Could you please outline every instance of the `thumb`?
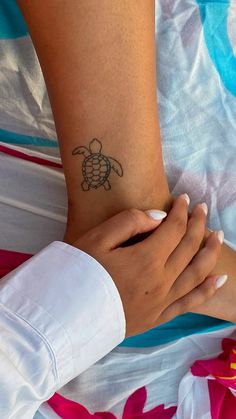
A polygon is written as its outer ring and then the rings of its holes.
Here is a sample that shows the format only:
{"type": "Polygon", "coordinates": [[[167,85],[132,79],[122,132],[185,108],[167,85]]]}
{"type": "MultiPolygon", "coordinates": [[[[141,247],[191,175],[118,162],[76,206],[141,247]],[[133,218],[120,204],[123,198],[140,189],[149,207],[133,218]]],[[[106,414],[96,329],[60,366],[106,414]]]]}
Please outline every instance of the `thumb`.
{"type": "Polygon", "coordinates": [[[113,249],[138,234],[148,232],[156,228],[168,214],[165,212],[154,209],[152,210],[143,211],[136,209],[128,209],[114,216],[107,220],[98,227],[102,229],[103,243],[107,249],[113,249]]]}

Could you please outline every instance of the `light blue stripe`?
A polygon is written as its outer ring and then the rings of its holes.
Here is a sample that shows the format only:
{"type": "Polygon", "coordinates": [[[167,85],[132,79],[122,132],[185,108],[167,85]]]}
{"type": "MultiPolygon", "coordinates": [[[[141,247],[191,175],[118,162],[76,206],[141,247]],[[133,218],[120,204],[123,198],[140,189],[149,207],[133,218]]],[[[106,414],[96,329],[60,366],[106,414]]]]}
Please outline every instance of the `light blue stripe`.
{"type": "Polygon", "coordinates": [[[55,140],[51,140],[33,136],[29,136],[21,134],[20,134],[2,129],[0,129],[0,141],[6,143],[6,144],[25,145],[43,146],[48,147],[58,147],[58,142],[55,140]]]}
{"type": "Polygon", "coordinates": [[[28,30],[22,15],[17,5],[15,0],[0,0],[0,39],[10,39],[19,37],[24,36],[28,34],[28,30]]]}
{"type": "Polygon", "coordinates": [[[227,27],[227,23],[230,1],[228,0],[196,0],[200,9],[200,13],[204,31],[205,40],[210,57],[218,72],[225,87],[236,97],[236,58],[230,41],[227,27]]]}
{"type": "Polygon", "coordinates": [[[148,331],[148,332],[131,337],[124,340],[119,346],[124,347],[149,347],[156,346],[168,343],[186,336],[193,335],[199,333],[205,333],[214,331],[222,328],[229,327],[233,325],[232,323],[206,316],[190,313],[188,313],[177,317],[171,321],[148,331]]]}

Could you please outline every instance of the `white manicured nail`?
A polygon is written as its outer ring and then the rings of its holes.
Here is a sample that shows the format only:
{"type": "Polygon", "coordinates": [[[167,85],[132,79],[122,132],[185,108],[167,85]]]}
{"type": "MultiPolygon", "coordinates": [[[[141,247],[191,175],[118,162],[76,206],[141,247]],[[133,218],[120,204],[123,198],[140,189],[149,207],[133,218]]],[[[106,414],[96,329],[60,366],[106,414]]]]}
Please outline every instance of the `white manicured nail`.
{"type": "Polygon", "coordinates": [[[206,216],[208,213],[208,207],[206,203],[205,202],[201,204],[201,206],[206,216]]]}
{"type": "Polygon", "coordinates": [[[190,202],[190,199],[187,193],[181,195],[186,201],[189,206],[190,202]]]}
{"type": "Polygon", "coordinates": [[[224,240],[224,232],[221,230],[217,232],[217,235],[220,242],[222,244],[224,240]]]}
{"type": "Polygon", "coordinates": [[[218,278],[216,281],[216,287],[217,289],[223,286],[227,280],[228,278],[228,276],[227,275],[223,275],[219,277],[218,278]]]}
{"type": "Polygon", "coordinates": [[[164,219],[167,215],[167,213],[166,212],[153,209],[151,210],[149,210],[145,211],[147,215],[151,218],[155,220],[160,220],[164,219]]]}

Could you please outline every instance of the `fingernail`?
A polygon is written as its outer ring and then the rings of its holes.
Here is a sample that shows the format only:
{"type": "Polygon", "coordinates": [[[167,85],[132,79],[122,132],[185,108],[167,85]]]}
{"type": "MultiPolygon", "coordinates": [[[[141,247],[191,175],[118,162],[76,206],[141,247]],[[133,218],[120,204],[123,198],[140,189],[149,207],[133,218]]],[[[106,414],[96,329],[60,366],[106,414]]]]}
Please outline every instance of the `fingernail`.
{"type": "Polygon", "coordinates": [[[228,275],[221,275],[223,276],[219,276],[216,281],[216,287],[217,289],[223,286],[226,282],[228,278],[228,275]]]}
{"type": "Polygon", "coordinates": [[[223,243],[224,239],[224,233],[221,229],[220,231],[216,232],[218,238],[221,244],[223,243]]]}
{"type": "Polygon", "coordinates": [[[190,202],[190,199],[187,193],[181,195],[186,201],[189,206],[190,202]]]}
{"type": "Polygon", "coordinates": [[[206,216],[208,213],[208,207],[206,203],[205,202],[201,204],[201,206],[206,216]]]}
{"type": "Polygon", "coordinates": [[[167,213],[166,212],[153,209],[152,210],[148,210],[144,212],[151,218],[155,220],[160,220],[164,219],[167,215],[167,213]]]}

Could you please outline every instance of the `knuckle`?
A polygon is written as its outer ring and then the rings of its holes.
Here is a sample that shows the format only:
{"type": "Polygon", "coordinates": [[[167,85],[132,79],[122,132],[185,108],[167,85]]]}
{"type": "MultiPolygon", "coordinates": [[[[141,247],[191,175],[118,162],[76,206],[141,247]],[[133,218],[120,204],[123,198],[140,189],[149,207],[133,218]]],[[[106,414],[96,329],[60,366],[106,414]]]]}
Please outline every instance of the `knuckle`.
{"type": "Polygon", "coordinates": [[[207,259],[206,260],[207,265],[206,268],[209,273],[214,267],[217,261],[217,253],[215,252],[213,253],[208,255],[207,259]]]}
{"type": "Polygon", "coordinates": [[[197,214],[195,211],[195,216],[194,218],[195,222],[199,224],[200,225],[205,225],[206,221],[206,217],[205,214],[202,209],[199,212],[199,205],[196,206],[197,212],[197,214]]]}
{"type": "Polygon", "coordinates": [[[196,281],[198,281],[204,278],[205,276],[205,271],[202,265],[202,263],[196,263],[192,265],[192,270],[195,282],[196,281]]]}
{"type": "Polygon", "coordinates": [[[190,251],[194,254],[199,250],[200,242],[201,242],[201,238],[195,233],[195,234],[192,232],[188,234],[186,238],[187,242],[187,246],[190,251]]]}
{"type": "Polygon", "coordinates": [[[214,286],[209,282],[208,281],[205,285],[204,283],[205,286],[202,293],[203,294],[203,298],[206,300],[210,298],[214,294],[215,290],[214,286]]]}
{"type": "Polygon", "coordinates": [[[208,255],[212,258],[211,259],[215,261],[218,257],[221,249],[221,247],[220,243],[217,243],[213,244],[210,250],[210,254],[208,255]]]}
{"type": "Polygon", "coordinates": [[[209,272],[213,269],[216,264],[217,260],[219,255],[218,250],[217,248],[212,248],[207,252],[206,251],[205,255],[206,270],[209,272]]]}
{"type": "Polygon", "coordinates": [[[104,241],[104,236],[101,231],[101,230],[95,227],[86,233],[86,241],[90,246],[103,247],[104,245],[105,239],[104,241]]]}
{"type": "Polygon", "coordinates": [[[204,216],[196,217],[196,216],[192,218],[190,222],[195,230],[195,232],[196,236],[202,239],[203,239],[205,232],[205,221],[203,217],[204,216]]]}
{"type": "Polygon", "coordinates": [[[167,297],[167,295],[170,287],[169,287],[167,283],[166,284],[160,283],[162,284],[156,284],[153,290],[154,294],[158,297],[156,298],[161,298],[161,301],[163,297],[163,302],[167,297]]]}
{"type": "MultiPolygon", "coordinates": [[[[148,287],[149,294],[151,295],[154,300],[152,301],[156,301],[156,299],[160,301],[160,305],[165,301],[166,301],[168,296],[170,287],[167,281],[157,280],[157,275],[152,271],[150,272],[149,277],[149,281],[145,283],[145,288],[148,287]]],[[[159,277],[163,279],[163,275],[159,275],[161,276],[159,277]]]]}
{"type": "Polygon", "coordinates": [[[101,229],[97,228],[99,227],[95,227],[90,230],[89,230],[87,234],[88,234],[88,236],[91,241],[94,240],[98,240],[102,239],[103,235],[101,229]]]}
{"type": "Polygon", "coordinates": [[[176,217],[175,217],[174,221],[176,228],[177,229],[179,233],[184,234],[185,234],[187,225],[186,219],[182,216],[180,215],[176,217]]]}

